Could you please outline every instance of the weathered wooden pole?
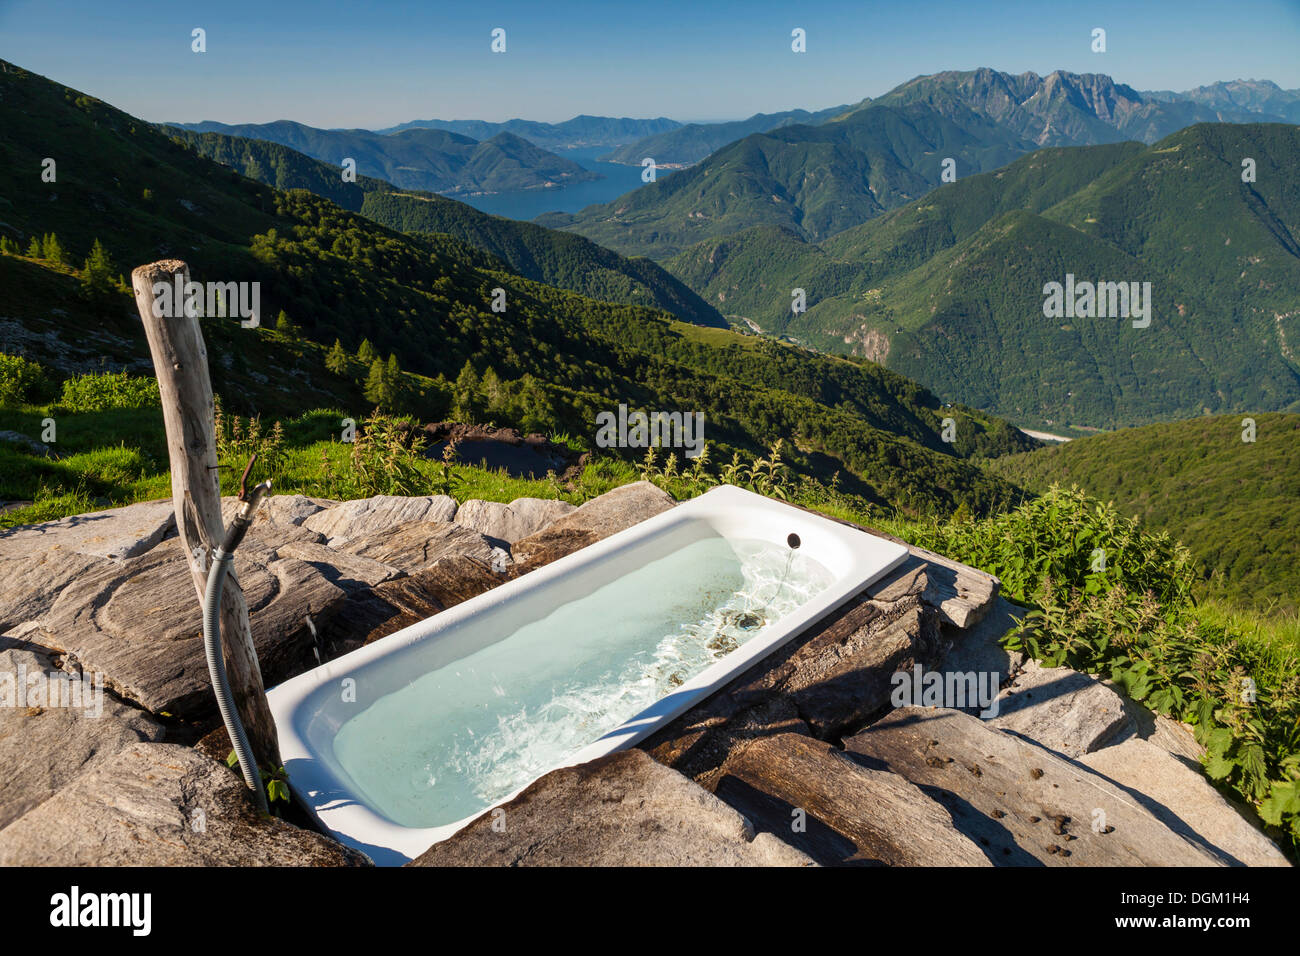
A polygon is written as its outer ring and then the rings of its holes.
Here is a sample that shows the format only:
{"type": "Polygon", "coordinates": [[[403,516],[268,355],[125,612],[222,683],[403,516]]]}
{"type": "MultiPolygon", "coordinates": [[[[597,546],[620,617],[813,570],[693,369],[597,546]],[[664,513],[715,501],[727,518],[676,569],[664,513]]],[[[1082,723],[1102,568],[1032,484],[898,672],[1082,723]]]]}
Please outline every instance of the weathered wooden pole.
{"type": "MultiPolygon", "coordinates": [[[[147,335],[158,382],[166,430],[176,522],[181,542],[189,560],[193,583],[201,606],[213,553],[224,536],[214,420],[214,404],[205,346],[197,315],[185,313],[185,289],[189,279],[188,265],[181,260],[164,260],[136,268],[131,275],[136,302],[147,335]]],[[[272,772],[281,766],[276,729],[267,703],[244,596],[233,574],[225,576],[220,627],[226,669],[235,703],[259,767],[272,772]]]]}

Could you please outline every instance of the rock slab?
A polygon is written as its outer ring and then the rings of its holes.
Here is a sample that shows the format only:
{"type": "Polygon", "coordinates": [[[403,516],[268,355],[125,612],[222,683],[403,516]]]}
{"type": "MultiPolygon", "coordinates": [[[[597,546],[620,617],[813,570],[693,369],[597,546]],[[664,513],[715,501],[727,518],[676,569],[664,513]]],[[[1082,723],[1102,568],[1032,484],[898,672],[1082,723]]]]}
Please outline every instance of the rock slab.
{"type": "Polygon", "coordinates": [[[635,749],[612,754],[579,766],[550,772],[496,812],[487,812],[451,838],[434,846],[411,863],[416,866],[807,866],[810,858],[767,833],[756,835],[746,819],[704,789],[635,749]]]}
{"type": "Polygon", "coordinates": [[[369,858],[320,835],[300,829],[278,819],[259,817],[240,778],[233,772],[192,749],[174,744],[135,744],[90,767],[54,796],[0,831],[0,866],[366,866],[369,858]]]}

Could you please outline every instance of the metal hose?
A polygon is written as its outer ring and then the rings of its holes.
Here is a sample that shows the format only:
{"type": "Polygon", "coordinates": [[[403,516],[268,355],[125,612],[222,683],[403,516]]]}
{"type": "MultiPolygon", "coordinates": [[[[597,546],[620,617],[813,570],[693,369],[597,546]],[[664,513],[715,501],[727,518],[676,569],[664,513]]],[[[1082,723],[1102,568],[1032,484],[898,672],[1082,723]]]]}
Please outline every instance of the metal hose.
{"type": "Polygon", "coordinates": [[[231,740],[244,780],[253,793],[259,812],[269,813],[265,790],[261,783],[260,774],[230,689],[221,645],[219,621],[224,581],[233,560],[233,553],[243,539],[262,496],[271,488],[268,480],[254,487],[227,531],[225,539],[215,552],[207,580],[203,606],[203,627],[204,649],[211,681],[225,728],[231,740]]]}

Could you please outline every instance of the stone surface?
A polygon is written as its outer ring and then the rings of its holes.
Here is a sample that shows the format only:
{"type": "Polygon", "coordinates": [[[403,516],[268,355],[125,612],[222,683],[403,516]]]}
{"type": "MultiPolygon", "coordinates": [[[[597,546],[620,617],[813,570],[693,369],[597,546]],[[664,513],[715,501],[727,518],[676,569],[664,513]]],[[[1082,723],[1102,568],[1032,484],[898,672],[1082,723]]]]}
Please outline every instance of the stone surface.
{"type": "Polygon", "coordinates": [[[759,661],[720,691],[696,705],[639,745],[659,760],[706,784],[734,747],[745,740],[789,730],[810,732],[827,739],[859,726],[872,715],[890,705],[891,674],[920,664],[927,668],[938,660],[937,614],[920,600],[927,586],[924,571],[915,572],[909,588],[892,604],[882,606],[870,601],[849,601],[812,629],[759,661]]]}
{"type": "Polygon", "coordinates": [[[574,505],[564,501],[533,498],[518,498],[508,504],[473,499],[463,502],[456,512],[455,521],[476,531],[491,539],[502,541],[510,545],[539,531],[576,509],[574,505]]]}
{"type": "Polygon", "coordinates": [[[0,829],[53,795],[93,760],[114,755],[134,743],[160,741],[164,727],[146,713],[127,706],[92,683],[78,683],[75,698],[70,684],[55,684],[50,678],[70,678],[59,670],[51,656],[39,648],[0,651],[0,829]]]}
{"type": "Polygon", "coordinates": [[[352,597],[322,633],[334,653],[341,653],[372,642],[504,583],[507,578],[476,559],[462,556],[441,559],[414,574],[389,581],[352,597]]]}
{"type": "Polygon", "coordinates": [[[511,549],[516,566],[514,573],[522,573],[548,563],[665,511],[677,504],[672,497],[648,481],[641,481],[616,488],[587,502],[549,525],[541,531],[515,542],[511,549]]]}
{"type": "Polygon", "coordinates": [[[417,866],[681,866],[804,866],[813,863],[808,857],[767,833],[755,835],[746,819],[695,783],[636,750],[619,752],[579,766],[550,772],[500,809],[498,830],[493,830],[493,813],[486,813],[451,838],[432,847],[412,863],[417,866]]]}
{"type": "Polygon", "coordinates": [[[0,831],[0,866],[314,866],[369,865],[368,858],[329,839],[273,818],[258,818],[242,782],[236,774],[192,749],[172,744],[135,744],[87,768],[60,792],[0,831]]]}
{"type": "MultiPolygon", "coordinates": [[[[300,525],[308,518],[338,503],[329,499],[315,498],[298,494],[272,494],[264,499],[254,517],[254,524],[266,523],[276,525],[300,525]]],[[[228,525],[240,506],[236,496],[225,496],[222,500],[223,522],[228,525]]]]}
{"type": "MultiPolygon", "coordinates": [[[[108,688],[156,713],[167,712],[177,716],[199,716],[214,710],[201,636],[201,610],[179,539],[170,539],[143,556],[122,562],[108,562],[89,571],[65,587],[30,639],[69,655],[84,670],[103,673],[108,688]]],[[[235,556],[235,569],[249,607],[255,646],[267,687],[314,663],[309,651],[312,640],[306,616],[319,628],[341,606],[345,593],[310,565],[291,558],[281,558],[255,536],[254,527],[235,556]]]]}
{"type": "Polygon", "coordinates": [[[1174,832],[1122,788],[1085,767],[1059,757],[1033,743],[995,729],[979,719],[954,710],[905,707],[896,710],[844,742],[846,751],[871,769],[893,771],[917,785],[950,813],[955,827],[977,844],[995,865],[1205,866],[1221,864],[1222,860],[1174,832]]]}
{"type": "Polygon", "coordinates": [[[109,564],[107,560],[56,548],[47,550],[14,548],[6,553],[2,543],[4,532],[0,532],[0,632],[5,632],[22,624],[38,620],[49,611],[59,594],[70,584],[92,568],[109,564]]]}
{"type": "Polygon", "coordinates": [[[443,558],[458,557],[471,557],[491,566],[494,557],[492,545],[483,535],[464,526],[447,522],[416,521],[348,539],[341,547],[346,552],[388,565],[407,573],[413,573],[443,558]]]}
{"type": "Polygon", "coordinates": [[[293,541],[278,549],[279,556],[300,560],[311,565],[329,580],[347,592],[352,592],[379,584],[404,574],[400,569],[376,560],[314,542],[293,541]]]}
{"type": "Polygon", "coordinates": [[[68,517],[54,521],[14,528],[0,534],[0,558],[18,555],[30,558],[34,552],[55,549],[72,552],[91,557],[120,560],[141,555],[157,544],[174,525],[171,500],[160,500],[68,517]]]}
{"type": "Polygon", "coordinates": [[[1150,742],[1135,737],[1079,758],[1079,762],[1127,791],[1136,802],[1151,812],[1171,829],[1230,864],[1253,866],[1290,866],[1284,855],[1268,837],[1249,823],[1200,771],[1189,767],[1174,755],[1150,742]]]}
{"type": "Polygon", "coordinates": [[[457,509],[455,500],[446,495],[415,497],[389,496],[385,495],[343,502],[307,517],[302,523],[304,527],[323,535],[331,546],[339,546],[351,539],[386,530],[398,525],[414,522],[451,522],[457,509]]]}
{"type": "Polygon", "coordinates": [[[985,616],[970,629],[957,632],[948,643],[948,648],[942,659],[941,670],[968,673],[998,673],[998,686],[1006,685],[1022,667],[1026,659],[1022,652],[1006,650],[999,641],[1028,611],[998,596],[985,616]]]}
{"type": "Polygon", "coordinates": [[[1045,668],[1031,659],[998,698],[998,714],[988,720],[990,725],[1025,737],[1061,755],[1074,758],[1094,751],[1123,734],[1131,722],[1121,697],[1100,681],[1069,668],[1045,668]]]}
{"type": "Polygon", "coordinates": [[[990,863],[978,847],[954,828],[949,812],[897,774],[865,768],[826,743],[806,736],[788,733],[758,739],[737,749],[726,761],[714,785],[714,794],[743,814],[760,831],[770,832],[823,865],[986,866],[990,863]]]}
{"type": "MultiPolygon", "coordinates": [[[[899,588],[904,587],[909,576],[921,568],[925,569],[927,586],[923,601],[938,610],[941,623],[960,629],[968,629],[979,623],[993,606],[997,598],[1000,584],[996,577],[923,549],[907,545],[910,553],[905,562],[889,576],[867,588],[867,596],[883,602],[892,601],[899,588]]],[[[898,541],[891,536],[863,528],[868,533],[898,541]]]]}

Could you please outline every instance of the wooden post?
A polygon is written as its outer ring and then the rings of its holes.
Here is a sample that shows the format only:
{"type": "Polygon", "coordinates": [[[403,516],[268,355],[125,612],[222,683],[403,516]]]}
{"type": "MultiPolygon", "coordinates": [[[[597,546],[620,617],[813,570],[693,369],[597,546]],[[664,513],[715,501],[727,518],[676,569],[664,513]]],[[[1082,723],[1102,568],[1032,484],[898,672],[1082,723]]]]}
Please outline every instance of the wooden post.
{"type": "MultiPolygon", "coordinates": [[[[224,537],[214,419],[214,404],[205,346],[197,316],[185,315],[183,290],[189,279],[188,265],[181,260],[164,260],[136,268],[131,275],[136,302],[146,333],[158,380],[168,446],[176,522],[181,542],[189,559],[194,586],[201,606],[212,556],[224,537]],[[155,287],[159,282],[171,286],[168,295],[155,296],[155,287]],[[167,314],[155,315],[155,301],[160,298],[159,311],[167,314]],[[178,277],[182,294],[177,296],[178,277]]],[[[233,573],[225,577],[220,628],[225,664],[236,706],[260,769],[273,772],[281,766],[277,734],[266,697],[252,635],[246,601],[233,573]]]]}

